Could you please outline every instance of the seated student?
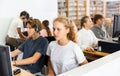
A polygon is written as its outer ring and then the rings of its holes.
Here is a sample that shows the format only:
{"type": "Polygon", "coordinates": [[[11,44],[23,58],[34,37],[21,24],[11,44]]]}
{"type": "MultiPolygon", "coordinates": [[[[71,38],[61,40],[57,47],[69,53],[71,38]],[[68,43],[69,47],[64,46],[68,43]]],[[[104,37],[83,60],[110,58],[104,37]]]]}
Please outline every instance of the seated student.
{"type": "Polygon", "coordinates": [[[94,34],[90,29],[93,25],[93,23],[90,18],[91,17],[85,16],[83,18],[82,16],[81,23],[81,27],[82,27],[78,32],[77,34],[78,42],[79,45],[83,50],[94,51],[94,47],[97,46],[98,40],[94,34]]]}
{"type": "Polygon", "coordinates": [[[74,27],[75,26],[73,22],[73,21],[68,18],[64,17],[59,17],[55,19],[53,23],[53,33],[56,40],[57,41],[52,41],[49,45],[48,47],[47,54],[49,56],[48,67],[49,69],[48,76],[52,76],[56,75],[55,76],[62,73],[66,72],[79,66],[84,64],[88,63],[82,51],[76,43],[76,35],[74,27]]]}
{"type": "Polygon", "coordinates": [[[52,36],[52,33],[49,27],[49,21],[48,20],[44,20],[42,23],[42,30],[40,32],[41,36],[45,37],[52,36]]]}
{"type": "Polygon", "coordinates": [[[94,25],[91,29],[95,35],[98,39],[105,39],[109,37],[108,33],[106,31],[104,26],[103,25],[104,21],[104,17],[100,14],[96,14],[93,19],[94,25]]]}
{"type": "Polygon", "coordinates": [[[111,18],[106,18],[105,21],[105,26],[104,24],[105,28],[105,29],[108,33],[110,37],[112,37],[113,25],[111,18]]]}
{"type": "Polygon", "coordinates": [[[30,38],[20,45],[17,49],[12,52],[11,53],[11,57],[14,57],[20,54],[21,53],[23,53],[23,59],[21,60],[12,61],[12,64],[15,65],[19,66],[24,69],[27,70],[28,70],[32,73],[35,73],[40,72],[43,67],[45,63],[45,56],[48,44],[48,42],[46,38],[42,37],[39,33],[38,24],[32,19],[31,19],[27,21],[27,30],[28,34],[30,37],[30,38]]]}

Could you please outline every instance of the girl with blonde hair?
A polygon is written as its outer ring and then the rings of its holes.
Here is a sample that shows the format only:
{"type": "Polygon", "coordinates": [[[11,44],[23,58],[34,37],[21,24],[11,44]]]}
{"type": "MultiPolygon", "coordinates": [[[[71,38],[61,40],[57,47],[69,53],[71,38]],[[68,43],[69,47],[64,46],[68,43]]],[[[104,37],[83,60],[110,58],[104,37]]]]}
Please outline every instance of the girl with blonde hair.
{"type": "Polygon", "coordinates": [[[60,74],[70,70],[74,68],[87,63],[87,61],[82,51],[76,43],[77,42],[76,39],[76,35],[75,26],[73,21],[66,17],[60,17],[56,18],[53,22],[53,33],[56,40],[57,41],[52,41],[49,45],[48,47],[47,54],[49,56],[49,60],[48,65],[49,71],[48,76],[52,76],[60,74]]]}

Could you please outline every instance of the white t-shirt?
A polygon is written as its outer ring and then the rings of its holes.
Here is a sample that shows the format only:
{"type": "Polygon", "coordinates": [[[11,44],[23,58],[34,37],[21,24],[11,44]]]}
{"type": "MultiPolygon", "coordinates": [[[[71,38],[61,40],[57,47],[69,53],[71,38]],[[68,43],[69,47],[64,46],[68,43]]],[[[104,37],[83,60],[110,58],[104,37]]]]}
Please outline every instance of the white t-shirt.
{"type": "Polygon", "coordinates": [[[15,38],[20,38],[18,34],[17,29],[19,27],[20,27],[22,32],[23,28],[23,23],[21,19],[20,18],[17,18],[13,19],[13,20],[10,25],[8,31],[7,35],[10,37],[15,38]]]}
{"type": "Polygon", "coordinates": [[[58,41],[53,41],[49,44],[47,52],[48,57],[49,55],[50,57],[50,61],[51,59],[52,66],[56,75],[57,75],[70,70],[74,68],[79,66],[80,62],[81,63],[86,59],[82,51],[78,45],[71,41],[70,40],[68,44],[64,46],[60,46],[57,42],[58,41]]]}
{"type": "Polygon", "coordinates": [[[97,38],[91,30],[87,30],[83,28],[82,29],[78,31],[77,36],[79,46],[84,50],[85,49],[90,46],[94,48],[96,45],[97,47],[98,41],[98,39],[97,38]]]}

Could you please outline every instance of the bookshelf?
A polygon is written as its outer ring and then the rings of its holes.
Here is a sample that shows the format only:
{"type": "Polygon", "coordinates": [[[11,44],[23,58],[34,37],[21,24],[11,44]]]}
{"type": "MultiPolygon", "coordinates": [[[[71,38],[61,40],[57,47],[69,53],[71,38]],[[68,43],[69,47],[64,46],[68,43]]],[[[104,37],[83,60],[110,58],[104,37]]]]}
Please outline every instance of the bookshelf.
{"type": "Polygon", "coordinates": [[[63,15],[61,16],[66,16],[67,15],[67,11],[65,10],[67,10],[66,6],[66,2],[65,2],[61,0],[62,1],[58,1],[58,16],[63,15]]]}
{"type": "MultiPolygon", "coordinates": [[[[60,15],[69,17],[70,18],[75,21],[76,25],[79,25],[80,23],[81,16],[82,17],[86,15],[90,16],[92,19],[94,15],[97,14],[102,14],[104,16],[109,13],[105,13],[108,12],[108,11],[109,10],[105,11],[105,5],[106,7],[105,2],[106,1],[100,0],[58,0],[58,13],[59,17],[60,15]]],[[[118,9],[118,6],[117,7],[118,9]]],[[[119,8],[120,10],[120,7],[119,8]]]]}
{"type": "Polygon", "coordinates": [[[112,18],[114,14],[120,14],[120,1],[110,1],[106,2],[106,17],[108,18],[112,18]]]}
{"type": "Polygon", "coordinates": [[[90,0],[90,9],[89,7],[90,12],[90,16],[91,18],[96,14],[103,14],[104,16],[104,2],[101,0],[90,0]]]}
{"type": "Polygon", "coordinates": [[[76,25],[78,26],[80,22],[79,20],[80,20],[82,16],[86,15],[86,0],[58,0],[58,16],[62,16],[60,15],[65,16],[66,16],[70,18],[74,21],[75,21],[76,25]]]}

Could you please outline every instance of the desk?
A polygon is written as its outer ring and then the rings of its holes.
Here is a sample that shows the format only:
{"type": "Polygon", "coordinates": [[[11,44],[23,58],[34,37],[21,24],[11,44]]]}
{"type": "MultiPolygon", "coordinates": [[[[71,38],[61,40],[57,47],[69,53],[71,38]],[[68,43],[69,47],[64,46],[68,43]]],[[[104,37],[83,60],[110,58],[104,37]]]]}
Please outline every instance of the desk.
{"type": "Polygon", "coordinates": [[[83,51],[85,55],[88,60],[92,60],[92,61],[105,56],[109,55],[109,53],[102,52],[98,51],[94,51],[92,52],[84,50],[85,51],[83,51]]]}
{"type": "MultiPolygon", "coordinates": [[[[21,73],[20,73],[14,76],[36,76],[34,75],[33,74],[22,69],[21,68],[21,73]]],[[[13,70],[18,68],[19,67],[12,66],[13,70]]]]}

